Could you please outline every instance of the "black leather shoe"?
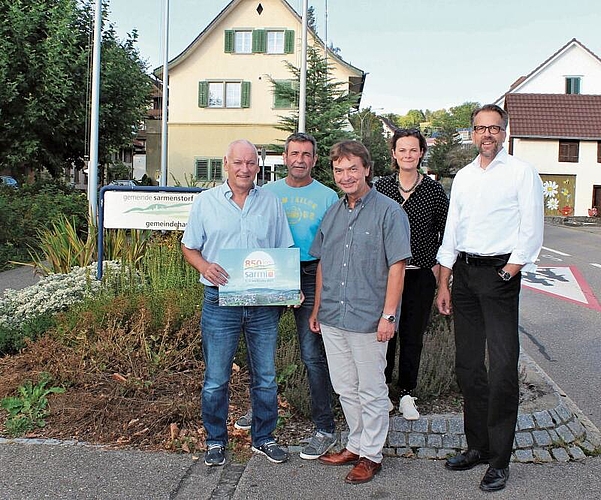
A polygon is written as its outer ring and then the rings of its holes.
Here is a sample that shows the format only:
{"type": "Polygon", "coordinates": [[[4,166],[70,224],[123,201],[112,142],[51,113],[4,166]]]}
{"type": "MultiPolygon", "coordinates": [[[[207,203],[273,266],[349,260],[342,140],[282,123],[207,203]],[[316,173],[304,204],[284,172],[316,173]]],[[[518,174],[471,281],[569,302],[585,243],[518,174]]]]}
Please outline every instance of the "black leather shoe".
{"type": "Polygon", "coordinates": [[[469,449],[446,460],[445,466],[447,469],[460,471],[469,470],[479,464],[488,463],[488,455],[484,454],[477,450],[469,449]]]}
{"type": "Polygon", "coordinates": [[[494,491],[498,491],[504,489],[507,481],[509,477],[509,467],[499,469],[491,467],[489,467],[486,472],[480,484],[480,489],[487,492],[494,491]]]}

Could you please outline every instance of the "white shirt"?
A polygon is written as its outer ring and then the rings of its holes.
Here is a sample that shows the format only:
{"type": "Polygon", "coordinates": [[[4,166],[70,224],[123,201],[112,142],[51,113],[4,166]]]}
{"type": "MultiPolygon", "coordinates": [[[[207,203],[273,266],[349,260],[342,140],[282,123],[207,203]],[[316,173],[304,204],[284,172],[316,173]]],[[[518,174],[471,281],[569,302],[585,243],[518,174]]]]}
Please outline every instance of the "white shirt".
{"type": "Polygon", "coordinates": [[[438,262],[448,268],[452,268],[459,252],[463,252],[486,256],[510,254],[509,263],[524,265],[523,270],[528,272],[536,269],[534,263],[542,246],[544,221],[543,193],[541,181],[535,167],[508,154],[505,149],[501,149],[485,170],[480,167],[480,156],[458,172],[452,186],[449,209],[443,241],[437,255],[438,262]]]}

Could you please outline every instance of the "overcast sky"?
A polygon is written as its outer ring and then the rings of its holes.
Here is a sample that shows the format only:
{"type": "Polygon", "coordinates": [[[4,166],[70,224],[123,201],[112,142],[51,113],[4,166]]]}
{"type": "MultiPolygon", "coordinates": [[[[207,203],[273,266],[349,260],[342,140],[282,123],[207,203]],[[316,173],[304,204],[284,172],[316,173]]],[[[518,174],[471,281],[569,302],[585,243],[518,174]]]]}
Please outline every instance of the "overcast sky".
{"type": "MultiPolygon", "coordinates": [[[[368,73],[361,107],[371,106],[381,112],[404,114],[410,109],[434,110],[454,106],[467,101],[492,102],[506,91],[517,78],[530,72],[574,37],[601,57],[601,9],[599,0],[515,0],[493,1],[471,0],[308,0],[315,7],[319,36],[324,36],[326,1],[328,6],[328,41],[340,48],[342,58],[368,73]]],[[[140,55],[154,68],[162,64],[163,48],[164,0],[110,0],[110,21],[114,23],[120,36],[138,29],[140,55]]],[[[226,0],[170,0],[170,22],[169,59],[173,58],[183,51],[230,1],[226,0]]],[[[292,7],[300,11],[303,0],[288,0],[292,7]]]]}

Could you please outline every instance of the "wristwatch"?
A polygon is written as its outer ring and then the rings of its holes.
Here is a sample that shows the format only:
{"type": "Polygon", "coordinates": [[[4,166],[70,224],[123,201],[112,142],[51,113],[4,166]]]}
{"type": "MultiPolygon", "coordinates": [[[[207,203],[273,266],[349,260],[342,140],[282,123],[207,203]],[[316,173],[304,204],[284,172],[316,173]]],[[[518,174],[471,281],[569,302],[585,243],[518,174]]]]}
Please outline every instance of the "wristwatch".
{"type": "Polygon", "coordinates": [[[512,277],[510,273],[501,269],[498,272],[498,274],[501,278],[503,281],[507,281],[511,280],[512,277]]]}
{"type": "Polygon", "coordinates": [[[387,321],[391,323],[395,323],[396,319],[395,315],[388,315],[383,313],[381,317],[387,321]]]}

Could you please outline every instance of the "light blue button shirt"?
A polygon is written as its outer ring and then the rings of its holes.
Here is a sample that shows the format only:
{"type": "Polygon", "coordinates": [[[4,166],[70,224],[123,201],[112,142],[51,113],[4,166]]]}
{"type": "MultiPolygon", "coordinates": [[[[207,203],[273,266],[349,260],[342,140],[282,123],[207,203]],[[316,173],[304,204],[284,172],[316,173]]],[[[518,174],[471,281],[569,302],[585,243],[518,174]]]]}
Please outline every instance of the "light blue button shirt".
{"type": "MultiPolygon", "coordinates": [[[[202,192],[196,198],[192,207],[182,241],[187,248],[200,251],[204,259],[210,262],[217,262],[218,253],[221,249],[252,248],[290,248],[294,243],[283,207],[279,199],[272,193],[257,187],[252,187],[242,209],[232,199],[233,194],[227,182],[221,185],[202,192]]],[[[201,276],[200,281],[206,285],[213,285],[201,276]]]]}

